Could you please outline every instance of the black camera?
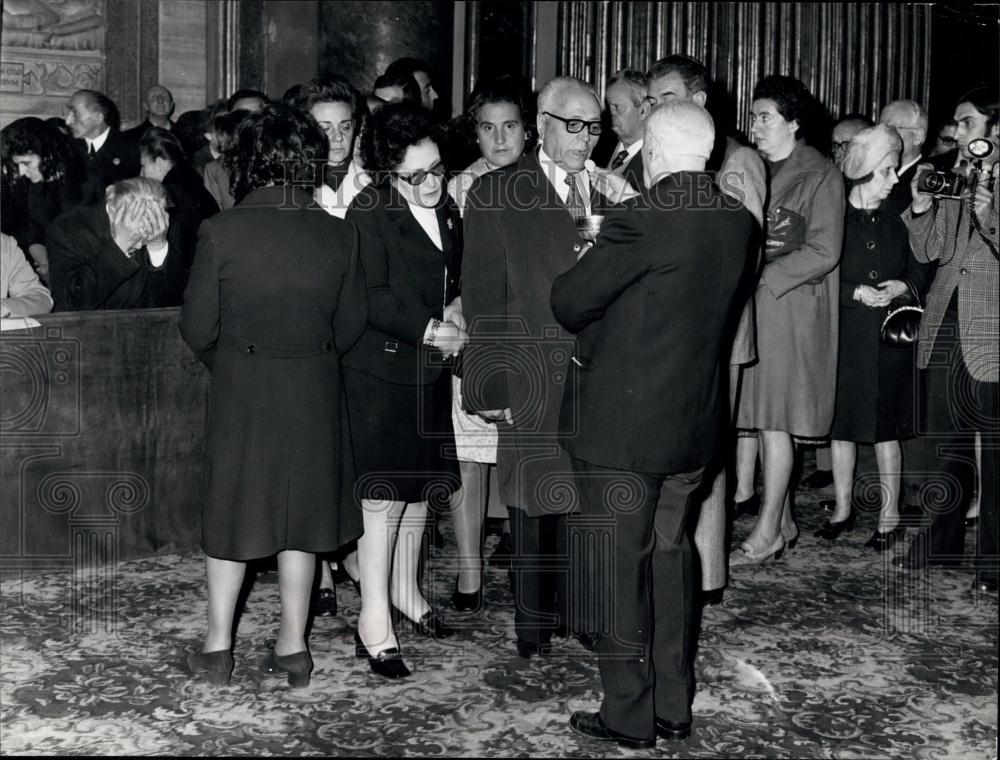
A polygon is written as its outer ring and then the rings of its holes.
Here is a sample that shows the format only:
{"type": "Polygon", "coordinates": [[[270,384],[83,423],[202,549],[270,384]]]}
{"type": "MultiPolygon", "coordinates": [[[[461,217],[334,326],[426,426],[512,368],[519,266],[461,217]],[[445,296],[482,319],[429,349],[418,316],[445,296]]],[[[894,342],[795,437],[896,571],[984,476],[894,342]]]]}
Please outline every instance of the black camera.
{"type": "Polygon", "coordinates": [[[923,171],[917,178],[917,187],[919,191],[943,198],[960,198],[962,191],[965,186],[966,180],[964,176],[948,171],[936,171],[928,169],[923,171]]]}

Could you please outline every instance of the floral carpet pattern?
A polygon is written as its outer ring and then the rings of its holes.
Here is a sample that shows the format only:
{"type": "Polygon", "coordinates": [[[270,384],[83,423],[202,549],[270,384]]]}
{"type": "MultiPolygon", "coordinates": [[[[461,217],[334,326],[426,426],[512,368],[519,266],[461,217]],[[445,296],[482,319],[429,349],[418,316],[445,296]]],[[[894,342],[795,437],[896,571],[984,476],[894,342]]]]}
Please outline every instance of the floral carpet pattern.
{"type": "MultiPolygon", "coordinates": [[[[315,619],[309,640],[315,665],[310,687],[297,690],[257,669],[264,640],[277,630],[278,588],[274,572],[260,572],[250,592],[237,630],[236,667],[230,687],[214,689],[188,676],[183,659],[204,632],[203,559],[196,553],[128,561],[109,568],[8,580],[0,584],[0,750],[5,755],[216,755],[570,757],[897,758],[986,760],[997,756],[997,598],[972,592],[970,571],[958,568],[903,575],[886,558],[862,549],[876,516],[862,513],[858,528],[833,544],[811,537],[826,516],[815,504],[830,491],[799,493],[800,543],[779,561],[757,568],[737,569],[721,603],[705,608],[698,650],[693,736],[685,742],[660,741],[654,750],[632,751],[578,736],[567,727],[573,710],[598,708],[601,691],[596,658],[572,639],[558,640],[550,656],[523,661],[514,652],[512,599],[503,570],[488,571],[485,612],[460,614],[451,609],[453,544],[430,562],[424,580],[431,599],[462,632],[439,643],[403,630],[400,643],[414,676],[394,683],[377,678],[354,654],[352,635],[360,601],[351,585],[339,586],[340,615],[315,619]]],[[[734,525],[737,540],[751,527],[745,517],[734,525]]]]}

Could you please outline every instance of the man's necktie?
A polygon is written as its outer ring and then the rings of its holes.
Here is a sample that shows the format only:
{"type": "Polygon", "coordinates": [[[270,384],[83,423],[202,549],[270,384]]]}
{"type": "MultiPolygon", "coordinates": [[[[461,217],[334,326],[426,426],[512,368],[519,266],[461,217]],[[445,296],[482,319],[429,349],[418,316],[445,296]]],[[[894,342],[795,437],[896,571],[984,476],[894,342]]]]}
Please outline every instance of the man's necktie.
{"type": "Polygon", "coordinates": [[[616,170],[624,164],[626,159],[628,155],[628,151],[624,149],[615,155],[611,165],[611,170],[616,170]]]}
{"type": "Polygon", "coordinates": [[[565,181],[569,189],[565,205],[575,220],[577,220],[587,215],[586,207],[584,201],[577,184],[576,174],[566,174],[565,181]]]}

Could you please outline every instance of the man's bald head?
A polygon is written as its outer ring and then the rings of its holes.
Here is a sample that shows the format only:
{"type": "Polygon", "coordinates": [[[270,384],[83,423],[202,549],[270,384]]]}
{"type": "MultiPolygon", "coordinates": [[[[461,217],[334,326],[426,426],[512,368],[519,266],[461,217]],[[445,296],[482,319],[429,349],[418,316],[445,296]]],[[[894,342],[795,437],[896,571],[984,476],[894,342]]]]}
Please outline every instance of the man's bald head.
{"type": "Polygon", "coordinates": [[[659,106],[651,112],[645,123],[643,152],[647,186],[656,182],[662,175],[680,171],[703,171],[714,146],[715,134],[714,122],[706,110],[692,101],[674,100],[659,106]]]}

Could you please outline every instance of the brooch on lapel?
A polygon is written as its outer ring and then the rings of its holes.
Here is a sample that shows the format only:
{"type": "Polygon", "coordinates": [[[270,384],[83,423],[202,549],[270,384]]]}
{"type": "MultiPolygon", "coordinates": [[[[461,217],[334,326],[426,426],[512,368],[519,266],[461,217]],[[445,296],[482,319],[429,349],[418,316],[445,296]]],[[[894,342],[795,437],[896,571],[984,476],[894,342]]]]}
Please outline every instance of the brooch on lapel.
{"type": "Polygon", "coordinates": [[[446,221],[446,225],[449,231],[453,230],[454,228],[453,220],[449,217],[446,221]]]}
{"type": "Polygon", "coordinates": [[[121,162],[119,158],[115,157],[114,159],[113,157],[112,163],[114,166],[118,166],[121,162]]]}

